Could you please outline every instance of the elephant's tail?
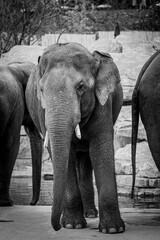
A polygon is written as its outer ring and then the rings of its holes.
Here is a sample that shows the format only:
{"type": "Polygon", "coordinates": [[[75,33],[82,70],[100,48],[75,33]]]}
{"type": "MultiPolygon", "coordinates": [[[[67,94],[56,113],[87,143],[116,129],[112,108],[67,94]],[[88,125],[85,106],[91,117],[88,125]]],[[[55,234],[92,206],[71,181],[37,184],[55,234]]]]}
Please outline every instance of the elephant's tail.
{"type": "Polygon", "coordinates": [[[131,148],[132,158],[132,172],[133,176],[132,185],[131,198],[135,197],[134,196],[135,179],[136,177],[136,153],[137,137],[138,133],[139,117],[139,107],[138,94],[138,90],[135,88],[133,92],[132,99],[132,140],[131,148]]]}

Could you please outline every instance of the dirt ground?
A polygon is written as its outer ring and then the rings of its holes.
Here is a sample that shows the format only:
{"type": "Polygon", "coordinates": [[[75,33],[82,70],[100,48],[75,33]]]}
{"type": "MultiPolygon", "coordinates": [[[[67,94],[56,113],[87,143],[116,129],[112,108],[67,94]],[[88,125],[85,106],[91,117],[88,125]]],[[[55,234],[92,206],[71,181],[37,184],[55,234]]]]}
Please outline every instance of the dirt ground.
{"type": "Polygon", "coordinates": [[[74,240],[92,240],[94,239],[103,240],[160,240],[160,209],[144,209],[142,210],[134,208],[122,208],[121,211],[122,217],[126,225],[126,229],[125,233],[117,234],[107,234],[99,233],[98,228],[98,218],[92,219],[87,219],[88,226],[84,229],[76,230],[64,229],[63,227],[60,231],[56,232],[52,229],[50,222],[51,206],[22,206],[18,206],[0,208],[0,240],[10,240],[8,239],[17,240],[74,240]]]}

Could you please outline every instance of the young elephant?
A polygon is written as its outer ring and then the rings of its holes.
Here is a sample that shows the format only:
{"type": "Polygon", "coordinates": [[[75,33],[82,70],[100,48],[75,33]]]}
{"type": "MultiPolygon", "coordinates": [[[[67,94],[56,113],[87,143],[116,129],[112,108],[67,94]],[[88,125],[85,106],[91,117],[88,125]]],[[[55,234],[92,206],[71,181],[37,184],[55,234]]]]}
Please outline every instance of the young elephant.
{"type": "MultiPolygon", "coordinates": [[[[30,73],[34,65],[31,63],[14,63],[9,65],[1,64],[0,67],[0,206],[9,206],[14,205],[9,195],[9,188],[10,184],[11,176],[15,162],[18,152],[20,140],[20,131],[22,124],[24,125],[30,135],[32,142],[32,138],[34,138],[36,134],[36,130],[32,121],[28,114],[26,107],[25,100],[25,90],[30,73]]],[[[33,186],[34,193],[33,194],[32,204],[35,204],[38,199],[39,195],[39,189],[37,192],[37,187],[34,187],[38,184],[40,187],[40,175],[35,172],[34,175],[35,180],[33,186]]],[[[39,160],[41,157],[42,149],[35,155],[32,150],[33,160],[33,166],[36,162],[36,171],[40,171],[40,163],[39,168],[37,167],[39,160]]],[[[36,147],[31,143],[33,150],[36,147]]]]}
{"type": "Polygon", "coordinates": [[[132,159],[133,175],[132,198],[134,194],[135,176],[135,167],[136,147],[138,130],[139,118],[139,112],[147,134],[148,143],[154,160],[159,171],[160,171],[160,50],[159,50],[149,58],[142,68],[133,92],[132,99],[132,159]]]}
{"type": "MultiPolygon", "coordinates": [[[[99,230],[104,233],[116,233],[123,232],[125,228],[123,221],[120,216],[116,186],[113,143],[113,126],[116,120],[122,105],[123,100],[123,96],[119,73],[117,68],[112,59],[108,54],[102,54],[98,52],[91,53],[81,45],[74,43],[68,43],[66,44],[57,44],[49,46],[42,56],[38,65],[31,74],[26,90],[26,100],[28,109],[38,130],[43,136],[48,147],[53,163],[54,176],[53,193],[53,201],[51,221],[53,228],[58,231],[61,227],[60,222],[61,210],[63,213],[61,223],[65,228],[82,228],[86,226],[86,221],[83,214],[83,210],[87,207],[87,192],[92,182],[92,166],[94,171],[98,193],[100,223],[99,224],[99,230]]],[[[94,203],[92,203],[92,208],[94,208],[94,203]]]]}

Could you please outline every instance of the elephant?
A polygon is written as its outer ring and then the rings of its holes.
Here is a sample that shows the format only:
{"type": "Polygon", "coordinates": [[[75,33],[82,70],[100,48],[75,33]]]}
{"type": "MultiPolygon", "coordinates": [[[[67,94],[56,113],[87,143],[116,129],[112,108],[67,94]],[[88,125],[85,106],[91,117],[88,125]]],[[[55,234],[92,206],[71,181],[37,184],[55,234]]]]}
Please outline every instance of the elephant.
{"type": "MultiPolygon", "coordinates": [[[[31,141],[32,154],[33,166],[36,161],[36,169],[34,173],[33,188],[33,196],[30,204],[36,204],[39,197],[39,189],[37,192],[37,186],[40,186],[40,177],[37,171],[40,172],[41,162],[40,160],[42,151],[36,150],[36,145],[34,145],[32,140],[38,132],[33,123],[30,117],[26,107],[25,98],[25,90],[29,76],[34,64],[30,63],[25,63],[15,62],[17,63],[3,64],[0,65],[0,206],[12,206],[13,202],[10,197],[9,192],[10,182],[13,169],[17,156],[19,148],[20,140],[20,132],[22,124],[25,128],[30,137],[31,141]],[[36,151],[36,153],[33,152],[36,151]]],[[[41,139],[38,143],[43,146],[43,142],[41,139]]],[[[42,147],[39,148],[42,149],[42,147]]]]}
{"type": "Polygon", "coordinates": [[[139,114],[141,117],[141,119],[147,134],[147,138],[150,150],[156,165],[160,172],[160,137],[159,139],[160,133],[160,50],[156,51],[147,61],[142,68],[139,74],[132,96],[132,142],[131,147],[132,157],[133,179],[131,196],[134,197],[135,176],[136,172],[136,149],[137,139],[139,120],[139,114]]]}
{"type": "Polygon", "coordinates": [[[53,186],[53,198],[51,218],[51,223],[54,230],[58,231],[62,226],[69,229],[79,229],[87,226],[85,215],[90,215],[89,210],[96,217],[96,211],[94,201],[92,179],[92,170],[93,168],[98,193],[99,215],[99,231],[105,233],[119,233],[125,231],[125,226],[120,214],[115,173],[113,138],[113,127],[120,111],[123,101],[123,93],[118,69],[109,54],[101,53],[96,51],[92,54],[84,47],[77,43],[57,43],[49,46],[44,52],[40,59],[38,64],[31,73],[25,92],[27,107],[30,115],[40,135],[44,140],[44,144],[48,149],[52,160],[54,177],[53,186]]]}

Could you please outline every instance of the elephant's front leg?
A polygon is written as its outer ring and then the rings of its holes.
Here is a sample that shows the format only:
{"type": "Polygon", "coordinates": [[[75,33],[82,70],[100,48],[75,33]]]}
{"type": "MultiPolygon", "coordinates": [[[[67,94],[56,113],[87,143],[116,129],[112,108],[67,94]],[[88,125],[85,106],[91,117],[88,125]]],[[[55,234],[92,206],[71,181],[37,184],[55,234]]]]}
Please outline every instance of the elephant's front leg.
{"type": "Polygon", "coordinates": [[[117,233],[125,231],[125,226],[123,221],[120,215],[118,202],[117,189],[115,175],[114,157],[113,140],[113,134],[110,130],[106,135],[105,130],[99,134],[95,138],[90,141],[90,153],[91,159],[95,173],[96,183],[98,192],[99,210],[99,216],[100,220],[99,225],[99,231],[105,233],[117,233]]]}
{"type": "Polygon", "coordinates": [[[74,149],[72,145],[71,144],[70,159],[69,158],[68,172],[67,187],[66,189],[64,198],[63,203],[63,213],[61,221],[61,223],[63,226],[63,227],[71,229],[75,228],[78,229],[86,227],[86,221],[83,215],[83,207],[82,200],[80,192],[78,185],[78,183],[76,171],[76,154],[74,149]]]}

